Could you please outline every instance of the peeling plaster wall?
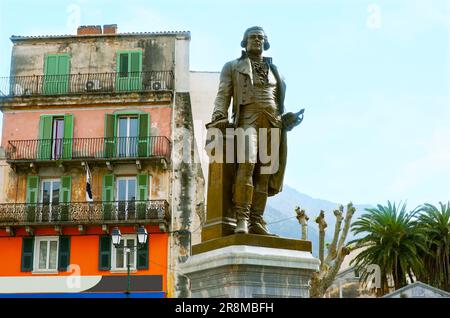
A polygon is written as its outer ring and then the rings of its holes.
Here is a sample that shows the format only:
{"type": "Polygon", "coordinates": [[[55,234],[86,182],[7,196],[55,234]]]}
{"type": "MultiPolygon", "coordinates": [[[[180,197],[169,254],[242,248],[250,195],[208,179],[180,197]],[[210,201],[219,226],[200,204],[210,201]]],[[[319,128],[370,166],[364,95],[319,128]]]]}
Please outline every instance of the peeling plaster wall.
{"type": "Polygon", "coordinates": [[[13,44],[11,67],[11,76],[44,75],[44,62],[46,54],[66,53],[70,55],[70,73],[74,74],[81,73],[91,73],[116,72],[117,68],[117,50],[133,50],[142,49],[143,53],[142,58],[142,71],[153,71],[172,70],[174,63],[174,56],[175,36],[154,36],[122,37],[118,36],[116,37],[101,37],[91,38],[77,37],[54,39],[20,41],[13,44]]]}
{"type": "Polygon", "coordinates": [[[197,154],[193,128],[192,111],[190,97],[189,93],[177,93],[175,97],[174,117],[173,146],[174,148],[172,160],[173,164],[172,231],[181,230],[187,230],[192,233],[173,233],[171,245],[171,254],[169,263],[176,269],[173,274],[172,283],[173,295],[175,297],[189,297],[188,280],[184,275],[181,275],[177,269],[179,264],[185,262],[190,255],[190,248],[193,243],[193,237],[198,236],[201,232],[202,220],[204,220],[204,180],[200,163],[196,163],[194,159],[197,154]]]}

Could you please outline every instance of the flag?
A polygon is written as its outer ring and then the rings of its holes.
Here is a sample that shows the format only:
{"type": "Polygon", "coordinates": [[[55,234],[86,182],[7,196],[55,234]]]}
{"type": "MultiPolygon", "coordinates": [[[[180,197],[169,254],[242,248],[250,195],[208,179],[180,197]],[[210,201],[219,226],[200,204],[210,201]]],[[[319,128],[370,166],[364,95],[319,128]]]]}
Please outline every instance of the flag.
{"type": "Polygon", "coordinates": [[[91,175],[90,170],[87,163],[85,164],[86,172],[86,201],[91,202],[93,201],[93,198],[91,188],[91,175]]]}

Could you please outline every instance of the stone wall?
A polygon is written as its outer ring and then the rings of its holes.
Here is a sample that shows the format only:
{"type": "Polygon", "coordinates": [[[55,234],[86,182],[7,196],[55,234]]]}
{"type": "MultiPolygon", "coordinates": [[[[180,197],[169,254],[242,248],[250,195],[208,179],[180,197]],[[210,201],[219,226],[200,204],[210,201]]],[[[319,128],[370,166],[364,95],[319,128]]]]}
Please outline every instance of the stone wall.
{"type": "Polygon", "coordinates": [[[19,41],[15,43],[12,50],[11,75],[19,76],[40,75],[44,74],[44,66],[45,54],[50,54],[65,53],[70,55],[70,73],[75,74],[113,72],[117,72],[117,51],[122,50],[142,50],[142,71],[153,71],[172,70],[174,63],[175,36],[141,36],[134,37],[112,36],[100,36],[89,38],[65,37],[19,41]]]}

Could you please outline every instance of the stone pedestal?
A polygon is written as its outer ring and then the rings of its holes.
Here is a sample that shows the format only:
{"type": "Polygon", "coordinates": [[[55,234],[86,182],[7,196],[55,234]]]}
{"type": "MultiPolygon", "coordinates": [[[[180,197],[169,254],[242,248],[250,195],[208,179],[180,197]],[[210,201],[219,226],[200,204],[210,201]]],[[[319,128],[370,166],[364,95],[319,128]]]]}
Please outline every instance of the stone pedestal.
{"type": "Polygon", "coordinates": [[[221,158],[221,162],[211,162],[209,165],[209,170],[207,196],[207,211],[205,223],[202,228],[202,240],[203,242],[233,234],[236,226],[235,214],[232,208],[233,205],[232,190],[235,174],[236,165],[233,160],[227,163],[226,149],[228,144],[234,145],[234,135],[227,135],[222,129],[222,151],[216,155],[217,159],[221,158]]]}
{"type": "Polygon", "coordinates": [[[319,260],[313,257],[311,253],[311,242],[267,236],[244,234],[237,234],[199,244],[193,247],[193,254],[180,268],[183,273],[191,279],[191,297],[198,298],[249,298],[272,297],[309,297],[309,283],[313,272],[317,271],[319,267],[319,260]]]}

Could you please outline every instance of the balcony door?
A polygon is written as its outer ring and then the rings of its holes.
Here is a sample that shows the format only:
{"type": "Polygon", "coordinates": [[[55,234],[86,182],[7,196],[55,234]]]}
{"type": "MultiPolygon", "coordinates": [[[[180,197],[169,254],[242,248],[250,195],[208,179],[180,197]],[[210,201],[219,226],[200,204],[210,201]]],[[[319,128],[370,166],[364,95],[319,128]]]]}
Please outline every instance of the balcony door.
{"type": "Polygon", "coordinates": [[[142,86],[142,78],[141,74],[142,68],[142,51],[136,51],[128,52],[117,52],[117,68],[116,87],[116,91],[121,92],[133,91],[137,91],[141,90],[142,86]]]}
{"type": "Polygon", "coordinates": [[[54,95],[55,94],[64,94],[68,92],[69,84],[70,62],[70,58],[68,54],[49,54],[45,56],[44,69],[44,77],[43,88],[44,94],[54,95]]]}
{"type": "Polygon", "coordinates": [[[119,220],[126,220],[135,218],[135,212],[136,208],[135,205],[137,189],[136,182],[136,177],[118,177],[116,185],[117,185],[117,191],[116,195],[118,207],[118,216],[119,220]]]}
{"type": "Polygon", "coordinates": [[[61,183],[60,179],[45,179],[41,181],[41,191],[40,198],[41,198],[40,202],[42,207],[41,210],[40,219],[42,222],[55,220],[57,218],[59,210],[61,183]]]}
{"type": "MultiPolygon", "coordinates": [[[[47,160],[70,159],[72,158],[73,119],[73,115],[69,114],[64,115],[41,115],[40,117],[38,141],[36,145],[37,149],[37,159],[42,160],[47,160]]],[[[32,149],[28,149],[25,151],[29,151],[32,149]]]]}
{"type": "Polygon", "coordinates": [[[52,133],[52,155],[51,159],[58,159],[62,158],[63,154],[63,149],[64,127],[64,118],[53,118],[52,133]]]}
{"type": "Polygon", "coordinates": [[[138,155],[137,151],[138,141],[138,117],[125,116],[127,117],[118,117],[118,138],[117,142],[118,152],[119,157],[137,157],[138,155]]]}

